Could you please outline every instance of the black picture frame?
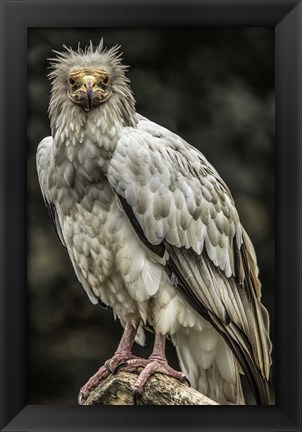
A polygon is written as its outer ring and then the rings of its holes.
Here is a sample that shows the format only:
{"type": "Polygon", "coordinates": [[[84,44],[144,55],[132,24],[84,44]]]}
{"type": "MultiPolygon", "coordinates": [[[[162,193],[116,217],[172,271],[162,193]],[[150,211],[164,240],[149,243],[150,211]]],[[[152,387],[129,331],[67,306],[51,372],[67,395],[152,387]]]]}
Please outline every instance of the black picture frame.
{"type": "Polygon", "coordinates": [[[258,0],[162,1],[55,1],[1,0],[1,248],[1,431],[97,431],[133,431],[230,430],[256,430],[301,431],[301,274],[300,270],[301,252],[301,122],[302,108],[301,67],[302,48],[301,44],[302,12],[301,0],[258,0]],[[105,26],[109,27],[184,26],[275,26],[276,46],[276,195],[277,208],[276,247],[277,291],[276,300],[277,332],[276,355],[276,405],[265,407],[171,407],[68,407],[27,405],[26,295],[26,150],[26,74],[27,28],[32,27],[74,27],[105,26]]]}

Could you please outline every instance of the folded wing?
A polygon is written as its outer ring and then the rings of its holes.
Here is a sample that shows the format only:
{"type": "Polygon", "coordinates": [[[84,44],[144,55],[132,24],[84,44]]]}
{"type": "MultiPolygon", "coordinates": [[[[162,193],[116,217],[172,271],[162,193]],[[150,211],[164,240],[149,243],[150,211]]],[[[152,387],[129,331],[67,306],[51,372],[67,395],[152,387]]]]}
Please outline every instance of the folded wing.
{"type": "Polygon", "coordinates": [[[269,321],[267,311],[260,302],[261,291],[255,254],[250,240],[242,227],[230,192],[216,171],[199,152],[173,133],[141,117],[136,129],[126,128],[119,141],[108,170],[108,179],[139,238],[160,259],[177,288],[189,304],[214,326],[228,344],[246,375],[258,403],[267,405],[269,396],[267,383],[271,360],[270,356],[271,346],[269,338],[269,321]]]}
{"type": "Polygon", "coordinates": [[[51,159],[53,138],[50,136],[43,139],[40,143],[38,147],[36,158],[36,162],[39,181],[45,204],[49,214],[52,223],[56,233],[58,237],[62,243],[64,247],[66,247],[58,217],[58,215],[55,206],[51,201],[48,196],[48,171],[51,163],[51,159]]]}

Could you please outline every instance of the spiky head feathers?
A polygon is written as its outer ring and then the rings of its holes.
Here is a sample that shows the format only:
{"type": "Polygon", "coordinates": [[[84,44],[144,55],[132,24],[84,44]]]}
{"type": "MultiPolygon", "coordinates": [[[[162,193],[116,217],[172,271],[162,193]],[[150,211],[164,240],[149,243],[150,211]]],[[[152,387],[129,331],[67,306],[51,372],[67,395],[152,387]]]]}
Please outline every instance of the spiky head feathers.
{"type": "Polygon", "coordinates": [[[71,116],[105,115],[113,121],[117,119],[125,125],[132,125],[135,121],[135,101],[129,84],[129,80],[125,74],[128,68],[127,66],[123,65],[119,46],[115,46],[110,49],[103,48],[103,39],[95,49],[90,41],[89,46],[84,49],[80,47],[75,51],[71,48],[64,46],[65,51],[61,52],[54,51],[58,57],[50,59],[51,67],[52,70],[49,75],[51,82],[51,96],[49,110],[52,126],[62,111],[67,115],[71,116]]]}

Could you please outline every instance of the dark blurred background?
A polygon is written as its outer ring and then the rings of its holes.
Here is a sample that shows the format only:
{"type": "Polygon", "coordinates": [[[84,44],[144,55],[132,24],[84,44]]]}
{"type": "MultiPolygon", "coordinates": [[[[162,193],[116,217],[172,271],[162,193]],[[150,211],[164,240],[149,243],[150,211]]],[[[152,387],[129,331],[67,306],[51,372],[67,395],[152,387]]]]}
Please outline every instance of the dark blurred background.
{"type": "MultiPolygon", "coordinates": [[[[251,237],[257,253],[263,289],[263,301],[271,314],[271,335],[274,343],[275,303],[274,192],[274,30],[269,28],[136,29],[106,28],[30,28],[28,32],[28,270],[29,304],[28,313],[29,327],[29,404],[76,404],[79,389],[86,381],[115,350],[122,331],[119,323],[114,321],[112,312],[91,304],[74,273],[66,251],[57,239],[45,209],[36,174],[35,163],[36,148],[41,139],[50,134],[47,111],[49,99],[48,64],[47,58],[53,57],[52,49],[61,51],[63,43],[76,49],[79,41],[84,48],[91,40],[96,45],[103,36],[105,47],[120,44],[125,64],[130,65],[129,76],[137,103],[137,111],[152,120],[172,130],[203,152],[231,189],[243,224],[251,237]]],[[[136,353],[146,356],[151,352],[152,336],[144,349],[135,348],[136,353]]],[[[177,368],[177,362],[173,347],[169,345],[168,356],[172,364],[177,368]]],[[[274,400],[274,380],[272,380],[272,403],[274,400]]],[[[247,389],[248,402],[252,400],[247,389]]]]}

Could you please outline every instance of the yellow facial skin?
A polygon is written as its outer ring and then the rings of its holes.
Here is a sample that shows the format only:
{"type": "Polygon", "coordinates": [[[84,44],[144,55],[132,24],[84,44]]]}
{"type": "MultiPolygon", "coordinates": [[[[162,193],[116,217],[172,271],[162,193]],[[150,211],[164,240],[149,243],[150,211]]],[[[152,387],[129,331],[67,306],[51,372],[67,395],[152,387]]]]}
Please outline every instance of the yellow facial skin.
{"type": "Polygon", "coordinates": [[[111,86],[108,72],[101,68],[88,69],[84,68],[77,68],[70,73],[68,79],[68,89],[67,93],[72,102],[82,107],[87,113],[109,99],[112,94],[111,86]]]}

